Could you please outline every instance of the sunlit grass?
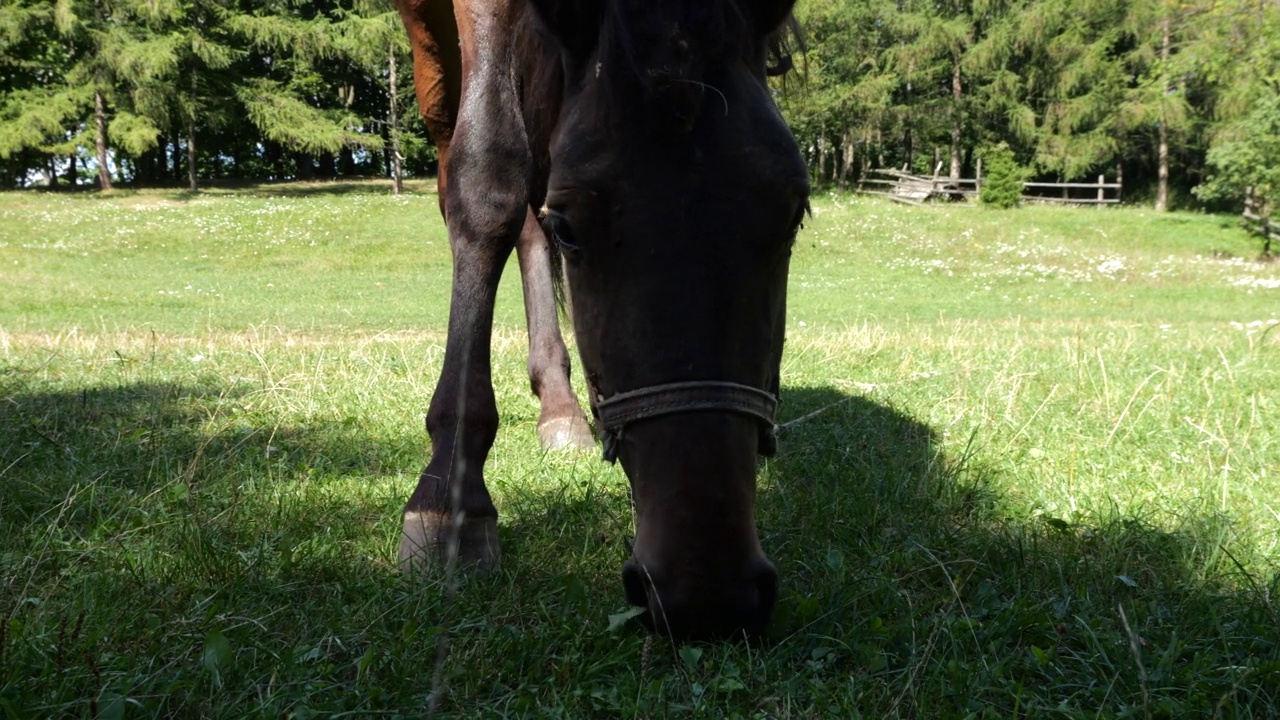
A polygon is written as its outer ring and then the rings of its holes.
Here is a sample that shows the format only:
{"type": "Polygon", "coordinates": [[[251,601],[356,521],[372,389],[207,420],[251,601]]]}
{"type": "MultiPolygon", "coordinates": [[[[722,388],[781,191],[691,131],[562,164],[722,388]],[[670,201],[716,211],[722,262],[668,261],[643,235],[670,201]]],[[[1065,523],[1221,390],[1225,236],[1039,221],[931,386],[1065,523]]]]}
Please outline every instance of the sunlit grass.
{"type": "Polygon", "coordinates": [[[1255,245],[1226,218],[1116,210],[909,208],[839,196],[818,199],[793,261],[780,454],[761,468],[761,539],[784,578],[779,613],[764,642],[676,649],[631,627],[611,634],[607,617],[623,608],[618,572],[632,528],[624,476],[592,455],[544,455],[535,443],[536,403],[527,391],[519,290],[512,274],[501,292],[494,372],[503,425],[486,471],[503,519],[504,567],[493,577],[468,581],[450,603],[437,580],[401,577],[392,570],[401,507],[429,450],[421,421],[441,362],[450,266],[434,196],[269,188],[214,194],[0,195],[0,708],[12,716],[422,716],[431,692],[439,633],[450,636],[443,712],[456,716],[953,717],[1261,717],[1277,714],[1280,637],[1273,602],[1280,560],[1280,267],[1254,262],[1255,245]]]}

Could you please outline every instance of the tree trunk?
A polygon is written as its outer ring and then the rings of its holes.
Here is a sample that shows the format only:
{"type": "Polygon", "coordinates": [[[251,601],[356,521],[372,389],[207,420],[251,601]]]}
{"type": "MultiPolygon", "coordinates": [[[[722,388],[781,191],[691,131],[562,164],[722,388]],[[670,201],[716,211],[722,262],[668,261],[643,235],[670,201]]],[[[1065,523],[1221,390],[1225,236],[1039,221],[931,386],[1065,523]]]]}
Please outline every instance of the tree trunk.
{"type": "Polygon", "coordinates": [[[77,154],[73,152],[69,157],[69,163],[66,175],[66,179],[69,185],[74,190],[78,184],[78,171],[77,154]]]}
{"type": "Polygon", "coordinates": [[[951,151],[950,178],[954,180],[961,178],[962,162],[962,150],[961,146],[962,134],[962,115],[961,111],[962,93],[962,79],[960,62],[958,56],[954,62],[952,77],[952,95],[954,103],[952,110],[951,151]]]}
{"type": "Polygon", "coordinates": [[[317,158],[318,172],[318,176],[322,178],[330,179],[334,178],[336,174],[335,157],[333,153],[329,152],[321,152],[317,158]]]}
{"type": "Polygon", "coordinates": [[[183,179],[185,162],[182,158],[182,144],[180,136],[175,135],[172,143],[168,169],[170,174],[170,182],[177,186],[183,179]]]}
{"type": "Polygon", "coordinates": [[[98,172],[99,190],[112,190],[112,185],[107,160],[106,135],[105,100],[101,90],[97,90],[94,95],[95,107],[95,141],[98,166],[98,172]]]}
{"type": "Polygon", "coordinates": [[[389,122],[391,146],[391,158],[393,181],[393,194],[398,196],[403,193],[403,183],[402,160],[398,122],[398,100],[397,67],[394,44],[389,53],[389,122]]]}
{"type": "Polygon", "coordinates": [[[263,150],[262,155],[268,167],[268,174],[270,179],[275,180],[281,178],[282,155],[283,151],[279,144],[266,139],[263,143],[263,150]]]}
{"type": "MultiPolygon", "coordinates": [[[[1158,184],[1155,210],[1159,212],[1167,211],[1168,207],[1169,148],[1168,137],[1168,125],[1164,109],[1164,100],[1162,95],[1161,104],[1161,117],[1159,125],[1157,154],[1158,158],[1158,184]]],[[[1161,20],[1162,38],[1162,43],[1160,55],[1162,75],[1168,72],[1167,64],[1169,59],[1171,40],[1170,21],[1167,16],[1161,20]]],[[[1168,94],[1169,88],[1167,82],[1163,85],[1164,94],[1168,94]]]]}
{"type": "MultiPolygon", "coordinates": [[[[908,116],[904,118],[903,150],[904,164],[904,170],[908,172],[914,172],[913,161],[913,156],[914,152],[913,139],[910,124],[909,110],[908,116]]],[[[912,84],[909,80],[906,84],[906,104],[909,108],[912,101],[912,84]]]]}
{"type": "Polygon", "coordinates": [[[824,127],[818,136],[816,144],[817,154],[817,160],[816,164],[817,174],[817,182],[821,187],[825,182],[826,174],[827,152],[827,144],[824,127]]]}
{"type": "Polygon", "coordinates": [[[314,166],[313,161],[310,155],[300,152],[294,152],[295,168],[295,180],[311,180],[314,176],[314,166]]]}
{"type": "Polygon", "coordinates": [[[839,188],[846,189],[853,168],[855,156],[855,142],[853,132],[847,128],[843,133],[842,146],[842,159],[838,182],[839,188]]]}
{"type": "Polygon", "coordinates": [[[188,189],[193,192],[198,191],[196,164],[196,148],[193,122],[189,120],[187,124],[187,163],[188,189]]]}
{"type": "Polygon", "coordinates": [[[139,154],[135,160],[135,172],[133,178],[134,187],[141,187],[146,181],[150,179],[153,163],[153,151],[150,150],[139,154]]]}
{"type": "Polygon", "coordinates": [[[134,180],[138,186],[159,184],[162,180],[164,175],[165,148],[167,148],[168,141],[166,136],[160,135],[156,146],[142,154],[138,159],[138,173],[134,180]]]}

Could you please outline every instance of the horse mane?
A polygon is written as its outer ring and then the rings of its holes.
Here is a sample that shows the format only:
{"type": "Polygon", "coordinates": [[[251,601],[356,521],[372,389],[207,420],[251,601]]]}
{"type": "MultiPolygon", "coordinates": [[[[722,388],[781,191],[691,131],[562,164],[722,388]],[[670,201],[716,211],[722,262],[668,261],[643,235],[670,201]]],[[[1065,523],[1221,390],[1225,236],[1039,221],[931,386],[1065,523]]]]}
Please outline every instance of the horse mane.
{"type": "Polygon", "coordinates": [[[803,29],[793,14],[788,14],[787,19],[766,38],[766,75],[773,77],[784,77],[796,68],[793,56],[798,53],[803,56],[806,49],[803,29]]]}

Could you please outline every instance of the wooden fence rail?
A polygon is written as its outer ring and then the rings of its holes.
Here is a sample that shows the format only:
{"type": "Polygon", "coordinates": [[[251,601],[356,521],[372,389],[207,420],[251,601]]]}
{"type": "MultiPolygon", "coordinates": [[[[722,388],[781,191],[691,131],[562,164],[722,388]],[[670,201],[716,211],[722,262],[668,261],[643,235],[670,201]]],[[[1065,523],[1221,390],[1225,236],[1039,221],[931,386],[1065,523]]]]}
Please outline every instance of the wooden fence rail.
{"type": "Polygon", "coordinates": [[[878,177],[864,177],[858,184],[858,191],[867,194],[881,195],[900,203],[919,205],[930,199],[937,198],[952,200],[963,200],[976,199],[979,189],[979,181],[975,179],[957,179],[936,176],[930,177],[919,176],[897,169],[874,169],[869,172],[878,177]]]}
{"type": "MultiPolygon", "coordinates": [[[[919,205],[931,199],[958,201],[977,200],[982,184],[981,167],[979,163],[977,178],[954,178],[937,176],[940,166],[932,177],[920,176],[898,169],[873,169],[858,182],[857,189],[860,193],[884,196],[901,203],[919,205]]],[[[1064,183],[1030,182],[1023,183],[1022,200],[1029,202],[1060,203],[1102,206],[1121,203],[1121,183],[1107,183],[1104,175],[1099,175],[1096,183],[1064,183]],[[1052,195],[1043,193],[1057,189],[1061,194],[1052,195]],[[1089,193],[1076,192],[1082,190],[1093,191],[1089,193]]]]}
{"type": "Polygon", "coordinates": [[[1063,183],[1029,182],[1023,183],[1024,192],[1022,197],[1024,201],[1037,202],[1104,205],[1102,204],[1118,204],[1120,200],[1121,183],[1107,183],[1104,175],[1099,175],[1096,183],[1063,183]],[[1026,190],[1061,190],[1061,197],[1037,194],[1031,195],[1027,194],[1026,190]],[[1092,190],[1095,194],[1083,197],[1071,194],[1073,190],[1092,190]],[[1115,191],[1114,197],[1107,197],[1107,191],[1115,191]]]}

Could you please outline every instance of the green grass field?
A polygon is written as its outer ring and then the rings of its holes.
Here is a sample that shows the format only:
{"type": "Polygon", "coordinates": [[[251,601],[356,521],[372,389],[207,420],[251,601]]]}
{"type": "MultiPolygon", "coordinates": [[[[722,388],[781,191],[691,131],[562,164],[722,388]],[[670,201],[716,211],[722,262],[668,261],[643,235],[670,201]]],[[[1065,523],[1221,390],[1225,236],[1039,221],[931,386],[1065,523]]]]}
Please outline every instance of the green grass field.
{"type": "Polygon", "coordinates": [[[441,361],[449,279],[448,243],[429,191],[394,199],[380,186],[310,185],[189,194],[0,194],[0,707],[5,717],[422,717],[435,692],[442,717],[1255,718],[1280,715],[1280,265],[1254,262],[1258,246],[1225,217],[1119,210],[910,208],[845,196],[819,197],[794,254],[779,454],[760,469],[762,543],[783,577],[778,615],[763,641],[677,647],[630,624],[610,630],[610,616],[625,609],[619,577],[631,526],[625,477],[593,455],[542,454],[534,437],[538,406],[527,390],[521,308],[514,272],[502,287],[494,352],[502,426],[486,472],[502,517],[503,569],[448,592],[441,578],[403,577],[393,569],[401,507],[427,457],[422,421],[441,361]]]}

